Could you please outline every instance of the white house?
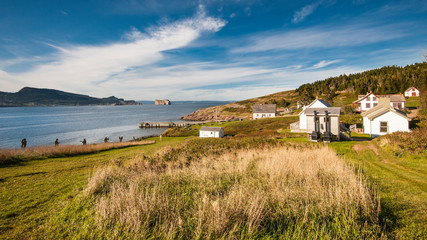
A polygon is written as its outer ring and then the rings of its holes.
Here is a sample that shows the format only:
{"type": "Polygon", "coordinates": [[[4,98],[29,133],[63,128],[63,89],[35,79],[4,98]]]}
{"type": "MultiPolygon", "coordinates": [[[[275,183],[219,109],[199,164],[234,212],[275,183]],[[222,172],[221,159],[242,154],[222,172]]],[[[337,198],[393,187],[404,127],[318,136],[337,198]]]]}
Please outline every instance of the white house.
{"type": "Polygon", "coordinates": [[[380,95],[376,95],[371,92],[369,92],[365,95],[359,95],[357,100],[352,103],[354,111],[357,112],[364,112],[373,108],[377,106],[378,104],[378,99],[381,98],[389,98],[390,100],[390,106],[400,110],[405,110],[405,104],[406,100],[404,96],[401,94],[380,95]]]}
{"type": "Polygon", "coordinates": [[[308,105],[303,107],[301,112],[299,114],[299,128],[301,131],[305,131],[307,128],[307,120],[306,113],[307,109],[312,108],[325,108],[332,107],[331,105],[322,99],[316,99],[308,105]]]}
{"type": "Polygon", "coordinates": [[[253,107],[253,119],[268,118],[275,117],[276,115],[276,104],[254,104],[253,107]]]}
{"type": "Polygon", "coordinates": [[[364,133],[368,134],[372,137],[375,137],[399,131],[409,132],[409,119],[405,113],[391,106],[390,105],[390,98],[380,98],[377,106],[369,110],[362,113],[364,130],[364,133]]]}
{"type": "Polygon", "coordinates": [[[202,126],[200,129],[199,133],[199,137],[204,138],[202,137],[220,138],[224,137],[224,131],[222,127],[214,127],[202,126]]]}
{"type": "Polygon", "coordinates": [[[420,91],[416,88],[415,87],[411,87],[407,89],[404,94],[406,98],[407,97],[415,97],[420,95],[420,91]]]}

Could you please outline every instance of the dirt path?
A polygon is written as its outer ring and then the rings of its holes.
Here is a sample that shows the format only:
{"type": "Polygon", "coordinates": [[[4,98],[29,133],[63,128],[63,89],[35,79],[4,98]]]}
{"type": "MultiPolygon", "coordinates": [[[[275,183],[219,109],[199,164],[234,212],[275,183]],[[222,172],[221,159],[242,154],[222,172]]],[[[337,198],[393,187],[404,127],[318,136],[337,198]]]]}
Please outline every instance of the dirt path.
{"type": "Polygon", "coordinates": [[[362,152],[361,151],[371,150],[376,154],[374,155],[378,155],[378,149],[376,145],[374,143],[370,142],[367,145],[362,143],[358,143],[353,146],[353,150],[354,150],[358,153],[362,152]]]}

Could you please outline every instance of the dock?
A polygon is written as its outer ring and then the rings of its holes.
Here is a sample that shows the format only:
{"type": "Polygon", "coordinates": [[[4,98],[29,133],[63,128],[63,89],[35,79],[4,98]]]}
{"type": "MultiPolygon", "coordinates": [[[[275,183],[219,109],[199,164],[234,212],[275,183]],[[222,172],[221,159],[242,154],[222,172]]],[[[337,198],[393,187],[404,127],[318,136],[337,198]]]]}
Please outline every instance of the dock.
{"type": "Polygon", "coordinates": [[[195,125],[205,123],[203,122],[142,122],[139,124],[139,128],[163,128],[182,127],[188,127],[192,125],[195,125]]]}

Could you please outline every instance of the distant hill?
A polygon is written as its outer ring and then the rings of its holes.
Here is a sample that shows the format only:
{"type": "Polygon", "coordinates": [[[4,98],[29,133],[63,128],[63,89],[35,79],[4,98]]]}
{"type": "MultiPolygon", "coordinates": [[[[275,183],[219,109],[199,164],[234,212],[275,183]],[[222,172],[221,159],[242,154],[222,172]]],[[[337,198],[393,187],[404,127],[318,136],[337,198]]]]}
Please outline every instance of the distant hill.
{"type": "Polygon", "coordinates": [[[0,92],[0,107],[10,107],[33,106],[54,106],[56,105],[61,106],[96,105],[138,105],[141,104],[132,100],[126,102],[126,100],[117,98],[113,96],[106,98],[96,98],[85,95],[70,93],[57,90],[49,89],[44,89],[25,87],[19,91],[15,93],[0,92]]]}
{"type": "Polygon", "coordinates": [[[402,93],[408,88],[412,86],[422,89],[427,85],[427,62],[409,65],[404,67],[391,66],[383,67],[379,69],[370,70],[360,73],[328,78],[309,84],[304,84],[295,90],[286,91],[219,106],[202,109],[182,117],[185,120],[213,120],[217,118],[219,120],[227,120],[235,118],[243,118],[251,116],[253,104],[277,104],[277,108],[284,108],[295,109],[299,101],[302,104],[307,104],[317,97],[325,99],[335,107],[339,107],[346,108],[351,110],[351,103],[356,100],[358,94],[364,94],[369,91],[379,94],[391,94],[402,93]]]}

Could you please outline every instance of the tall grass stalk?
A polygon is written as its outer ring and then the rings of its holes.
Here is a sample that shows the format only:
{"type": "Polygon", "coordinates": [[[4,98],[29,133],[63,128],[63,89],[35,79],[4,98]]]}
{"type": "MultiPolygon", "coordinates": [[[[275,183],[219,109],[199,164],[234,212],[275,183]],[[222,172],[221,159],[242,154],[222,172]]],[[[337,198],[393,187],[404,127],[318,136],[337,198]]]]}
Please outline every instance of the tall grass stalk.
{"type": "Polygon", "coordinates": [[[87,198],[94,200],[98,230],[105,237],[127,238],[206,239],[222,238],[227,239],[268,237],[277,238],[339,238],[346,239],[377,238],[380,231],[378,226],[379,200],[368,187],[360,175],[336,156],[334,152],[326,147],[312,146],[294,146],[289,145],[252,149],[241,149],[217,155],[210,155],[196,159],[183,155],[172,161],[162,158],[166,153],[159,154],[156,159],[145,158],[131,166],[111,166],[98,169],[91,179],[85,192],[87,198]]]}

